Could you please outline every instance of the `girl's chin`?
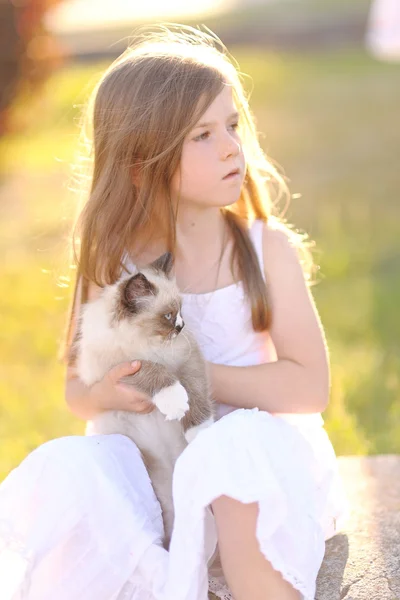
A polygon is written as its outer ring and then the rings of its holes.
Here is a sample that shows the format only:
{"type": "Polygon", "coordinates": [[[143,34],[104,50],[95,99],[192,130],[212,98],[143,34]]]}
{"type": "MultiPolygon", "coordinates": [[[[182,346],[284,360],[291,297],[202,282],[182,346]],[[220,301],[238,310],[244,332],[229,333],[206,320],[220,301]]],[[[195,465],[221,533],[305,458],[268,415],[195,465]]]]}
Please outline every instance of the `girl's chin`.
{"type": "Polygon", "coordinates": [[[236,203],[239,198],[235,197],[236,198],[225,198],[220,200],[213,203],[209,203],[204,207],[219,209],[231,206],[236,203]]]}
{"type": "Polygon", "coordinates": [[[194,199],[191,201],[180,199],[180,207],[190,208],[194,208],[197,210],[205,210],[215,208],[217,209],[233,205],[238,201],[240,197],[240,193],[235,194],[222,194],[216,198],[198,199],[194,199]]]}
{"type": "Polygon", "coordinates": [[[219,206],[222,207],[226,206],[230,206],[234,204],[238,201],[240,197],[240,193],[236,194],[227,195],[224,197],[224,201],[219,203],[219,206]]]}

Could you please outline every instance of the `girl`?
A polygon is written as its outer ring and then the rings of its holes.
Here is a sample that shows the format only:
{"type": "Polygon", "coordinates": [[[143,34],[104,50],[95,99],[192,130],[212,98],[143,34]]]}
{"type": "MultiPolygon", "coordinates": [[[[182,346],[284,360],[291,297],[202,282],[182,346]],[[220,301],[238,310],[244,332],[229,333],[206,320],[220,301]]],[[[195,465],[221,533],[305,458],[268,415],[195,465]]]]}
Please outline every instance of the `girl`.
{"type": "Polygon", "coordinates": [[[67,349],[66,399],[70,409],[85,421],[102,410],[117,409],[146,413],[153,409],[150,399],[119,382],[123,376],[137,372],[141,364],[120,364],[89,389],[77,378],[70,342],[78,332],[77,319],[82,302],[93,300],[104,285],[116,281],[123,272],[148,263],[169,249],[175,256],[175,276],[183,297],[183,318],[194,333],[208,362],[211,387],[218,406],[217,423],[200,433],[177,460],[174,480],[175,524],[169,554],[160,546],[162,524],[159,506],[136,446],[122,435],[65,438],[49,442],[31,454],[7,479],[0,495],[0,514],[12,515],[3,523],[7,565],[18,572],[7,598],[96,600],[205,599],[209,588],[219,597],[240,600],[313,600],[316,578],[324,553],[324,540],[335,534],[344,507],[333,449],[324,429],[321,414],[328,404],[329,382],[327,352],[322,328],[306,281],[309,274],[301,238],[271,215],[272,191],[285,184],[259,147],[254,122],[236,69],[214,37],[190,28],[163,27],[139,40],[107,70],[96,89],[89,109],[93,127],[93,167],[89,197],[77,223],[79,236],[78,275],[67,349]],[[218,554],[208,574],[207,565],[218,542],[218,554]],[[17,492],[23,481],[25,498],[17,492]]]}

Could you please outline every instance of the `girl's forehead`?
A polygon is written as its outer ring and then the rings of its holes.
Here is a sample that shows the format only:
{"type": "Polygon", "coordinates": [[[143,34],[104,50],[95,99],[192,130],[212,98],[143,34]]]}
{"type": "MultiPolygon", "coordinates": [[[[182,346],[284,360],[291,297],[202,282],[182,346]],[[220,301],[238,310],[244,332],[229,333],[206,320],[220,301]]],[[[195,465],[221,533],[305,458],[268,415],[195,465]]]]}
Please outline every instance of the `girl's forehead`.
{"type": "Polygon", "coordinates": [[[236,112],[237,108],[233,98],[232,87],[229,85],[225,85],[221,91],[212,102],[204,112],[199,119],[196,125],[196,127],[200,126],[204,123],[206,123],[221,114],[223,116],[228,116],[232,113],[236,112]]]}

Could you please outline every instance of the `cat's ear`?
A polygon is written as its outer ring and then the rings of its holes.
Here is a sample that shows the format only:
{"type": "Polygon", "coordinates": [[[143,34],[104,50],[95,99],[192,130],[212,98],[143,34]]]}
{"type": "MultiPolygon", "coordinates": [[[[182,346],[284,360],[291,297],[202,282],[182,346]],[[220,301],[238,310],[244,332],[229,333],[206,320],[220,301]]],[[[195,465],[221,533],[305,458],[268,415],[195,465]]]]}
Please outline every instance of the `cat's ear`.
{"type": "Polygon", "coordinates": [[[134,313],[137,308],[137,302],[141,299],[148,296],[156,295],[157,291],[156,287],[146,278],[144,274],[139,272],[128,280],[124,286],[122,295],[125,306],[130,308],[134,313]]]}
{"type": "Polygon", "coordinates": [[[154,261],[150,266],[153,270],[160,271],[168,277],[170,276],[173,266],[174,261],[172,253],[166,252],[154,261]]]}

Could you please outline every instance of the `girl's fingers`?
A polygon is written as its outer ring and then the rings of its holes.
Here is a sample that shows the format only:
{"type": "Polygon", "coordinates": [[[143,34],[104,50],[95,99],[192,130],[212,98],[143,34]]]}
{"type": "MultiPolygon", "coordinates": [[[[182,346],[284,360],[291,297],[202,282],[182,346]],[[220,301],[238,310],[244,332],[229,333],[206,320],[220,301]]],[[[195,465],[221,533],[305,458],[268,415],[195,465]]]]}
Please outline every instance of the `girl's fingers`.
{"type": "Polygon", "coordinates": [[[124,403],[126,402],[126,410],[143,414],[150,413],[154,409],[154,405],[148,395],[137,390],[134,386],[123,383],[120,380],[127,376],[135,374],[140,369],[141,365],[140,361],[135,361],[131,363],[127,362],[114,366],[108,373],[109,379],[117,390],[123,393],[123,397],[119,396],[124,403]]]}
{"type": "Polygon", "coordinates": [[[151,397],[137,390],[132,386],[123,383],[119,383],[115,385],[116,389],[123,393],[123,397],[125,397],[124,403],[126,401],[127,410],[137,412],[151,412],[154,408],[151,397]]]}
{"type": "Polygon", "coordinates": [[[135,374],[139,370],[141,366],[140,361],[135,361],[133,362],[127,362],[121,363],[112,368],[108,373],[108,377],[115,383],[120,379],[126,376],[135,374]]]}
{"type": "Polygon", "coordinates": [[[144,406],[137,411],[141,413],[142,414],[148,414],[152,412],[154,409],[155,407],[156,406],[150,403],[151,404],[142,405],[144,406]]]}
{"type": "Polygon", "coordinates": [[[142,414],[147,414],[153,411],[155,407],[156,406],[147,400],[141,400],[143,401],[138,401],[133,403],[129,403],[128,406],[128,410],[136,412],[142,414]]]}
{"type": "Polygon", "coordinates": [[[153,411],[155,407],[150,397],[142,394],[142,395],[138,396],[137,401],[135,404],[142,413],[149,413],[153,411]]]}
{"type": "Polygon", "coordinates": [[[151,402],[151,397],[144,393],[139,391],[133,386],[123,383],[116,383],[115,388],[121,391],[125,394],[134,402],[151,402]]]}

